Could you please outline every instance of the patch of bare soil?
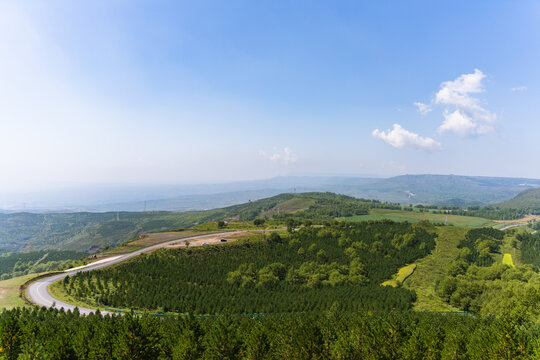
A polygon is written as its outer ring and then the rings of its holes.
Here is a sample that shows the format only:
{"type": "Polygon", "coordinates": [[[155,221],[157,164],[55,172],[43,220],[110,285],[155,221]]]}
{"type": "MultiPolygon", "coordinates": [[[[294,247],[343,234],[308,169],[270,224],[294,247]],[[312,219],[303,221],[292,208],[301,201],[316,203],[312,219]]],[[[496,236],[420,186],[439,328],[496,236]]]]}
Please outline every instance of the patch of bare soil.
{"type": "MultiPolygon", "coordinates": [[[[234,241],[238,239],[247,237],[253,235],[253,233],[248,231],[243,231],[241,232],[235,232],[230,234],[222,235],[209,235],[190,240],[189,241],[189,247],[197,246],[201,246],[204,244],[213,245],[228,242],[234,241]],[[222,239],[227,241],[221,241],[222,239]]],[[[173,243],[165,246],[165,248],[172,248],[185,247],[185,241],[180,239],[177,243],[173,243]]]]}
{"type": "Polygon", "coordinates": [[[526,215],[526,216],[520,219],[512,220],[494,220],[494,222],[500,223],[515,224],[519,223],[519,224],[523,223],[527,223],[533,221],[538,221],[540,220],[540,216],[536,215],[526,215]]]}

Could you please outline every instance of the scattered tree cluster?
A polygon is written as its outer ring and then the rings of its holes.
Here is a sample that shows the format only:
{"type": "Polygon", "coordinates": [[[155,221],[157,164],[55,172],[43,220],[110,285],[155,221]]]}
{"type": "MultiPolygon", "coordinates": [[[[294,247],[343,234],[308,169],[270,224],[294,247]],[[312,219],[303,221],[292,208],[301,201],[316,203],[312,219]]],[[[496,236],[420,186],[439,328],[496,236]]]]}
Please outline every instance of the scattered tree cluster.
{"type": "Polygon", "coordinates": [[[278,221],[286,221],[293,219],[300,223],[304,223],[308,221],[315,223],[321,223],[333,221],[335,218],[346,217],[357,215],[367,215],[370,209],[374,208],[393,209],[401,210],[401,206],[395,204],[383,203],[379,201],[362,199],[344,195],[339,195],[332,193],[306,193],[305,196],[315,200],[315,203],[303,211],[293,212],[288,212],[280,214],[274,214],[273,218],[278,221]]]}
{"type": "Polygon", "coordinates": [[[493,228],[479,228],[468,231],[464,239],[457,245],[461,250],[459,254],[459,261],[454,263],[455,267],[457,263],[469,265],[474,264],[481,266],[490,266],[494,261],[491,254],[498,252],[504,236],[504,232],[493,228]]]}
{"type": "Polygon", "coordinates": [[[540,301],[540,276],[533,265],[524,265],[513,267],[499,263],[494,263],[492,255],[499,251],[500,241],[505,234],[501,231],[489,228],[470,230],[460,244],[461,250],[458,257],[449,268],[447,277],[438,285],[437,292],[440,297],[453,306],[461,310],[469,311],[486,316],[497,316],[510,315],[516,319],[539,319],[540,310],[537,305],[540,301]]]}

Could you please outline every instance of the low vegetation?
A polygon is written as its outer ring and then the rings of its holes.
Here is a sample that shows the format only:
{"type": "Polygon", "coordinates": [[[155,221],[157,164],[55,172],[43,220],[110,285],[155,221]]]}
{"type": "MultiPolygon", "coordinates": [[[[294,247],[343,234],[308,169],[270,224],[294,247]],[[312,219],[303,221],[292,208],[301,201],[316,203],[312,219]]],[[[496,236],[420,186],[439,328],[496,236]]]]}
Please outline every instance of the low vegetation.
{"type": "Polygon", "coordinates": [[[511,254],[505,253],[503,256],[502,262],[505,266],[506,265],[514,267],[514,263],[511,254]]]}
{"type": "Polygon", "coordinates": [[[20,295],[21,291],[21,287],[28,281],[39,275],[37,274],[29,274],[5,280],[0,281],[0,309],[9,309],[28,306],[25,302],[20,295]]]}
{"type": "Polygon", "coordinates": [[[412,275],[414,271],[416,268],[416,264],[410,264],[399,269],[399,270],[397,274],[394,279],[390,280],[388,280],[382,283],[383,286],[391,286],[396,287],[401,286],[406,279],[411,275],[412,275]]]}

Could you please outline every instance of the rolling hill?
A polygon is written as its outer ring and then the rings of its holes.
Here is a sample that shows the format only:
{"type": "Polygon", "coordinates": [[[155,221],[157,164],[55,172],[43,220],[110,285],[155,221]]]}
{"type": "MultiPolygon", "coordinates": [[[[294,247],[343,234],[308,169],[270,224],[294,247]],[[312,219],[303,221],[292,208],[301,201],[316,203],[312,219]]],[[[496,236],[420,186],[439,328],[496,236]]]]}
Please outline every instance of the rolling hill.
{"type": "Polygon", "coordinates": [[[251,221],[258,217],[269,217],[291,213],[310,208],[317,212],[317,216],[350,216],[360,214],[359,210],[366,211],[369,207],[377,204],[365,200],[328,193],[314,193],[292,194],[288,193],[229,207],[204,211],[180,212],[120,212],[90,213],[86,212],[70,213],[37,214],[27,213],[0,214],[0,248],[4,251],[19,251],[33,249],[45,249],[52,248],[90,252],[106,246],[113,246],[124,243],[142,232],[154,232],[178,228],[189,227],[207,222],[223,220],[251,221]]]}
{"type": "Polygon", "coordinates": [[[522,192],[513,198],[507,201],[498,204],[498,207],[502,208],[529,209],[535,209],[540,210],[540,188],[532,188],[534,189],[529,189],[522,192]]]}

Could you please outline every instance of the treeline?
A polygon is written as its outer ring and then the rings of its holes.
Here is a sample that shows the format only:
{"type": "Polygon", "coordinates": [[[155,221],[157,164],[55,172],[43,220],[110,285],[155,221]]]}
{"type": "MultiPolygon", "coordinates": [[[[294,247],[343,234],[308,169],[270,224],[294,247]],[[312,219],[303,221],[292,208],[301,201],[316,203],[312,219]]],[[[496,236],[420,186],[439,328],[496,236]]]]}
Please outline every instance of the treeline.
{"type": "Polygon", "coordinates": [[[4,280],[9,278],[28,274],[29,273],[35,273],[53,270],[66,264],[74,260],[78,260],[86,256],[88,254],[74,251],[46,250],[41,250],[39,251],[34,251],[18,253],[4,253],[0,255],[0,280],[4,280]]]}
{"type": "Polygon", "coordinates": [[[537,268],[532,265],[523,265],[514,267],[495,262],[489,258],[499,251],[501,240],[504,235],[501,231],[489,228],[470,230],[460,245],[461,249],[458,257],[451,265],[448,270],[448,274],[438,286],[437,293],[440,297],[451,305],[461,310],[468,311],[485,316],[494,316],[498,317],[507,315],[522,320],[529,319],[538,320],[540,316],[540,309],[537,305],[540,301],[540,275],[537,268]]]}
{"type": "Polygon", "coordinates": [[[214,247],[184,248],[157,251],[148,255],[142,255],[131,261],[106,270],[79,273],[62,281],[65,291],[76,298],[102,307],[131,308],[165,312],[205,314],[320,311],[335,306],[345,310],[376,310],[409,309],[415,298],[414,292],[403,288],[381,287],[380,283],[389,278],[402,266],[426,255],[434,248],[434,235],[423,228],[424,224],[394,223],[390,221],[354,223],[341,222],[328,227],[306,227],[293,232],[284,238],[274,233],[269,237],[232,243],[214,247]]]}
{"type": "Polygon", "coordinates": [[[16,309],[0,313],[0,351],[2,358],[51,360],[130,359],[134,360],[165,359],[337,359],[408,359],[483,359],[487,360],[508,359],[538,359],[540,355],[540,325],[508,318],[487,319],[463,315],[398,312],[368,314],[363,312],[345,313],[332,311],[325,313],[276,316],[196,318],[160,318],[149,316],[103,316],[99,313],[81,317],[77,311],[65,313],[57,310],[35,309],[16,309]]]}
{"type": "Polygon", "coordinates": [[[434,213],[447,214],[478,217],[494,220],[513,220],[522,218],[526,215],[531,214],[540,214],[540,209],[518,208],[515,209],[511,208],[499,208],[491,206],[481,207],[475,206],[465,209],[455,208],[447,210],[439,211],[434,211],[434,213]]]}

